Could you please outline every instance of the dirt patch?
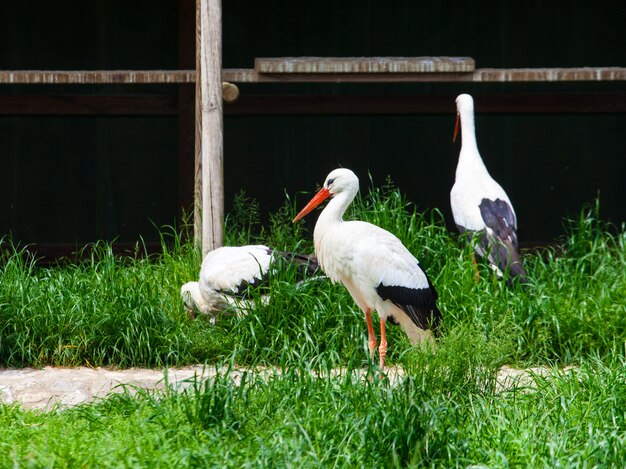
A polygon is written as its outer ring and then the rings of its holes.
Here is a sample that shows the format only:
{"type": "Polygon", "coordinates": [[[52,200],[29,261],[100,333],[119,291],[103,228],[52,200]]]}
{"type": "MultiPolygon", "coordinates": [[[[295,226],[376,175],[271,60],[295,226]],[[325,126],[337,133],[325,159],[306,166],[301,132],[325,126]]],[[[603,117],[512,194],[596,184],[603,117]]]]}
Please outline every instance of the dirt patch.
{"type": "MultiPolygon", "coordinates": [[[[18,403],[27,409],[50,409],[57,405],[63,408],[102,398],[113,392],[124,392],[124,384],[133,393],[137,388],[150,389],[163,389],[166,384],[163,370],[135,369],[117,370],[102,368],[79,367],[71,368],[46,367],[42,369],[27,368],[17,369],[0,369],[0,401],[8,404],[18,403]]],[[[171,386],[181,389],[191,384],[188,380],[195,376],[209,375],[209,369],[202,366],[193,366],[168,370],[168,381],[171,386]]]]}
{"type": "MultiPolygon", "coordinates": [[[[122,370],[82,367],[68,368],[46,367],[42,369],[27,368],[17,369],[0,369],[0,402],[7,404],[17,403],[26,409],[49,410],[55,408],[65,408],[103,398],[112,393],[121,393],[126,389],[133,393],[138,389],[165,389],[166,383],[174,389],[181,390],[192,384],[194,376],[204,379],[215,375],[218,371],[222,374],[229,370],[196,365],[187,367],[167,369],[167,382],[163,370],[140,369],[136,368],[122,370]]],[[[525,388],[530,389],[534,387],[534,375],[548,375],[551,369],[538,367],[526,369],[519,369],[503,366],[498,376],[496,390],[500,392],[514,388],[525,388]]],[[[392,381],[401,378],[404,374],[401,368],[387,368],[387,375],[392,381]]],[[[239,369],[230,372],[234,381],[238,382],[243,373],[251,370],[239,369]]],[[[261,369],[254,372],[265,374],[271,374],[279,371],[270,369],[261,369]]]]}
{"type": "Polygon", "coordinates": [[[501,367],[498,374],[496,384],[496,392],[501,392],[516,389],[532,390],[537,388],[536,384],[535,377],[547,377],[557,373],[561,374],[575,371],[575,367],[569,366],[559,369],[544,367],[534,367],[522,369],[514,368],[506,365],[501,367]]]}

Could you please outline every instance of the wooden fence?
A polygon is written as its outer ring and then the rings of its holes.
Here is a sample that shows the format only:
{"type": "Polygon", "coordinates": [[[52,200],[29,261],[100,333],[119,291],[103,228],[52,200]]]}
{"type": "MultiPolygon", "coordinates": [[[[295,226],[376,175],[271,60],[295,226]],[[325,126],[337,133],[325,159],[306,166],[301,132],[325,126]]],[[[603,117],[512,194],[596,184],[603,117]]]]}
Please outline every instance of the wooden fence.
{"type": "MultiPolygon", "coordinates": [[[[385,83],[466,82],[481,83],[604,81],[626,81],[626,67],[491,69],[475,68],[474,59],[467,57],[311,57],[257,58],[253,69],[222,69],[221,57],[222,49],[221,0],[196,0],[196,70],[98,70],[76,71],[23,70],[15,71],[0,70],[0,84],[72,84],[195,84],[195,121],[196,125],[194,179],[195,235],[204,253],[223,244],[224,196],[223,171],[223,95],[231,102],[238,97],[236,87],[223,83],[385,83]]],[[[166,97],[110,97],[77,95],[63,97],[42,95],[31,96],[0,96],[0,114],[137,114],[175,114],[180,111],[174,99],[166,97]]],[[[243,99],[233,113],[268,114],[284,112],[291,113],[366,113],[370,110],[393,109],[414,113],[419,106],[430,106],[430,111],[439,105],[427,97],[392,96],[383,98],[372,96],[288,96],[282,95],[265,101],[260,97],[250,100],[243,99]]],[[[581,112],[626,112],[626,93],[555,94],[548,100],[518,95],[518,107],[533,112],[549,112],[585,110],[581,112]]]]}

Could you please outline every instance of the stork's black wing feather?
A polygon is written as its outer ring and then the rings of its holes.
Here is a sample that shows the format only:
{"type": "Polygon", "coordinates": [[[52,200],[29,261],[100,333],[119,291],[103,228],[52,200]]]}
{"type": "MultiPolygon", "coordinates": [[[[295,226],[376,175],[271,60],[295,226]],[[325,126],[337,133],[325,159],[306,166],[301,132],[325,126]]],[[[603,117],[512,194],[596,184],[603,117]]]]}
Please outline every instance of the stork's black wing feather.
{"type": "MultiPolygon", "coordinates": [[[[376,290],[379,296],[384,300],[389,300],[407,314],[412,321],[419,327],[423,329],[432,329],[436,331],[442,316],[441,312],[436,305],[438,294],[425,271],[420,268],[426,276],[428,283],[428,288],[413,288],[395,285],[389,285],[379,284],[376,290]]],[[[397,324],[395,317],[392,323],[397,324]]]]}
{"type": "Polygon", "coordinates": [[[516,230],[516,220],[512,209],[506,201],[500,199],[492,200],[484,198],[479,206],[483,220],[491,232],[488,231],[481,239],[481,244],[485,253],[488,253],[490,261],[495,265],[503,272],[508,271],[513,277],[519,277],[523,282],[525,279],[525,273],[521,258],[518,252],[518,242],[516,230]]]}
{"type": "Polygon", "coordinates": [[[516,229],[517,224],[515,215],[510,205],[505,201],[501,199],[491,200],[484,197],[479,206],[482,218],[487,227],[491,228],[498,239],[503,240],[510,240],[510,242],[516,250],[518,247],[518,243],[516,229]]]}
{"type": "Polygon", "coordinates": [[[276,251],[280,256],[292,264],[298,266],[298,271],[305,276],[312,276],[321,273],[321,269],[318,262],[317,257],[313,255],[309,255],[287,251],[276,251]]]}
{"type": "MultiPolygon", "coordinates": [[[[265,270],[262,267],[259,262],[254,259],[257,263],[259,271],[257,276],[253,277],[252,281],[247,281],[243,277],[233,290],[218,290],[219,292],[235,298],[249,300],[255,298],[256,294],[264,294],[269,292],[270,285],[271,263],[269,269],[265,270]]],[[[267,252],[270,254],[271,250],[267,252]]]]}

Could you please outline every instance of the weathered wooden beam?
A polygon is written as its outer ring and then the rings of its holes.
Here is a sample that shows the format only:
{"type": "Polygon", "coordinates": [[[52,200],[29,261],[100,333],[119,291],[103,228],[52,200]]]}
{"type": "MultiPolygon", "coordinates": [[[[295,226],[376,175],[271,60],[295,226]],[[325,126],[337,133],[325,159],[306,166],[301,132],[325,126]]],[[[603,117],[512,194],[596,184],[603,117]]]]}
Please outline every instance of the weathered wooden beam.
{"type": "MultiPolygon", "coordinates": [[[[371,83],[446,82],[560,82],[583,81],[626,81],[626,67],[581,67],[573,68],[476,69],[472,72],[422,72],[364,73],[360,72],[348,73],[261,73],[254,69],[222,69],[222,81],[234,83],[274,83],[278,82],[323,83],[371,83]]],[[[0,71],[0,84],[116,84],[195,83],[197,73],[193,70],[147,71],[130,71],[126,70],[106,71],[0,71]]]]}
{"type": "Polygon", "coordinates": [[[224,197],[223,168],[223,119],[222,76],[222,13],[221,0],[198,0],[200,4],[200,24],[199,73],[200,96],[195,97],[200,104],[200,141],[202,169],[202,250],[203,255],[215,248],[223,245],[224,197]]]}
{"type": "Polygon", "coordinates": [[[626,80],[626,67],[581,67],[579,68],[531,68],[509,69],[492,69],[486,68],[477,70],[472,76],[472,82],[556,82],[579,81],[622,81],[626,80]]]}
{"type": "Polygon", "coordinates": [[[0,70],[0,84],[143,84],[166,83],[193,83],[195,79],[195,70],[108,70],[86,71],[62,71],[28,70],[10,71],[0,70]]]}
{"type": "Polygon", "coordinates": [[[585,67],[581,68],[491,69],[477,69],[473,72],[461,73],[271,73],[260,73],[253,69],[223,69],[222,79],[229,82],[238,83],[367,83],[470,82],[559,82],[584,81],[626,81],[626,67],[585,67]]]}
{"type": "Polygon", "coordinates": [[[330,73],[334,74],[369,73],[427,73],[450,72],[473,72],[475,68],[475,60],[469,57],[287,57],[283,58],[255,58],[255,70],[260,73],[267,74],[285,73],[292,74],[325,74],[330,73]]]}

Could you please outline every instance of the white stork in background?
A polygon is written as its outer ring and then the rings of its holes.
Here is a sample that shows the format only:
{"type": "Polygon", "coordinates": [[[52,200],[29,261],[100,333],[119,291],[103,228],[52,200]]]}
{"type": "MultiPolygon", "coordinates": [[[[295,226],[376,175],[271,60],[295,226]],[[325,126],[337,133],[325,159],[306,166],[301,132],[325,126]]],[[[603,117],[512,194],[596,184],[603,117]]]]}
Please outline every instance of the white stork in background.
{"type": "MultiPolygon", "coordinates": [[[[243,311],[254,306],[253,302],[255,295],[251,294],[247,287],[260,288],[269,287],[269,276],[279,257],[304,269],[306,275],[312,275],[320,270],[315,257],[284,251],[276,251],[264,245],[247,245],[245,246],[228,246],[217,248],[207,253],[202,262],[199,281],[188,282],[181,286],[180,295],[187,311],[192,319],[195,312],[212,316],[210,322],[214,324],[217,314],[230,307],[243,311]]],[[[261,295],[261,301],[268,301],[268,295],[261,295]]]]}
{"type": "Polygon", "coordinates": [[[341,168],[333,171],[328,175],[322,188],[295,218],[294,222],[301,219],[323,201],[331,196],[330,201],[319,216],[314,229],[315,254],[322,269],[333,282],[342,282],[364,314],[367,325],[370,354],[374,357],[377,341],[372,322],[372,311],[377,311],[380,321],[380,345],[378,349],[381,370],[384,366],[387,349],[386,321],[401,325],[413,344],[426,340],[432,340],[432,329],[436,328],[441,318],[441,311],[436,307],[437,292],[417,260],[395,235],[375,225],[361,221],[343,221],[343,215],[359,190],[359,180],[352,170],[341,168]]]}
{"type": "Polygon", "coordinates": [[[478,236],[478,241],[473,245],[477,254],[487,258],[492,268],[501,276],[507,271],[511,277],[517,277],[520,282],[525,282],[525,273],[522,261],[518,252],[517,223],[515,212],[509,198],[504,190],[490,175],[484,164],[478,149],[475,132],[473,98],[467,94],[461,94],[456,98],[457,114],[453,140],[456,140],[460,123],[462,138],[462,144],[456,170],[455,182],[450,193],[450,200],[453,217],[457,227],[461,233],[468,233],[470,237],[478,236]]]}

